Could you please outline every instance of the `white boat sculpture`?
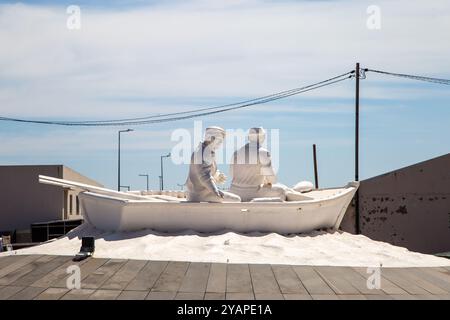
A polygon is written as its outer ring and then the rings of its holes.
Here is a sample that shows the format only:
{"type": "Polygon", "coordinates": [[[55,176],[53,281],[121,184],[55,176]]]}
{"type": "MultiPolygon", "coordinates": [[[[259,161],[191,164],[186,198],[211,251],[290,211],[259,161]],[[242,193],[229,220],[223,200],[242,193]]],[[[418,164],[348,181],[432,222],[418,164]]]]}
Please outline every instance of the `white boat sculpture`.
{"type": "Polygon", "coordinates": [[[181,192],[174,192],[170,195],[142,191],[138,192],[121,192],[51,177],[39,176],[39,182],[71,189],[81,190],[79,196],[83,216],[86,221],[98,229],[108,231],[133,231],[143,229],[151,229],[163,232],[176,232],[186,230],[193,230],[199,232],[214,232],[222,230],[232,230],[238,232],[274,232],[282,234],[295,233],[304,233],[319,229],[338,229],[345,213],[359,185],[359,182],[352,182],[341,188],[319,189],[304,193],[311,199],[300,201],[271,202],[266,199],[259,202],[219,203],[187,202],[181,192]]]}

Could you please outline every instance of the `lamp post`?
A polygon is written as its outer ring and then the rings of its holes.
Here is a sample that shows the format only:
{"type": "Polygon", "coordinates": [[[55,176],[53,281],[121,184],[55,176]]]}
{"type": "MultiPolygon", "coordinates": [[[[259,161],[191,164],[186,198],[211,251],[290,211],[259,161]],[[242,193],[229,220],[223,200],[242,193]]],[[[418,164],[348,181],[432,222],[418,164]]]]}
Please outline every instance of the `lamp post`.
{"type": "Polygon", "coordinates": [[[168,158],[172,155],[170,153],[166,155],[162,155],[160,158],[161,175],[160,176],[160,190],[162,191],[164,188],[164,182],[163,178],[164,180],[163,171],[163,158],[168,158]]]}
{"type": "Polygon", "coordinates": [[[139,176],[146,177],[146,186],[147,186],[146,190],[149,191],[149,174],[139,174],[139,176]]]}
{"type": "Polygon", "coordinates": [[[177,187],[178,185],[183,192],[184,189],[184,185],[186,184],[178,184],[177,182],[177,187]]]}
{"type": "Polygon", "coordinates": [[[121,133],[135,131],[132,129],[128,129],[124,130],[119,130],[118,133],[118,190],[119,192],[121,187],[121,183],[120,181],[121,177],[120,172],[121,168],[120,164],[121,156],[120,151],[121,153],[121,133]]]}

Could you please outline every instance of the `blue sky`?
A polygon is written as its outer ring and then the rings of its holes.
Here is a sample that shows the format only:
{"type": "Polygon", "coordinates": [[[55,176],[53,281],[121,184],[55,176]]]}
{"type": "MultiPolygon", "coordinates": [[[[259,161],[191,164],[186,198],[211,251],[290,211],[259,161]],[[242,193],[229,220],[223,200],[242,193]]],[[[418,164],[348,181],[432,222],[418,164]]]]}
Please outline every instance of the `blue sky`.
{"type": "MultiPolygon", "coordinates": [[[[450,43],[446,40],[450,27],[450,5],[445,1],[435,1],[432,8],[422,1],[377,1],[381,11],[381,30],[369,30],[366,26],[367,8],[373,2],[357,1],[295,1],[277,2],[252,0],[248,1],[186,1],[180,2],[110,1],[26,1],[19,4],[2,2],[0,6],[0,115],[36,119],[103,119],[135,117],[208,106],[247,99],[308,84],[351,70],[357,60],[366,68],[450,78],[450,43]],[[67,30],[67,4],[78,4],[81,9],[81,30],[67,30]]],[[[254,125],[280,130],[280,161],[279,180],[289,185],[301,180],[313,180],[312,143],[318,146],[320,185],[325,186],[342,185],[354,178],[354,80],[349,81],[266,105],[201,118],[204,126],[219,125],[229,129],[246,129],[254,125]]],[[[369,73],[361,85],[361,178],[365,178],[449,152],[450,92],[448,86],[402,80],[369,73]]],[[[117,128],[67,128],[5,123],[0,123],[0,164],[64,164],[111,187],[116,188],[117,156],[117,128]]],[[[175,143],[170,140],[171,131],[180,128],[193,129],[193,119],[177,122],[132,127],[136,131],[123,135],[122,166],[122,183],[136,189],[145,188],[145,179],[137,175],[149,172],[151,188],[158,188],[159,156],[169,151],[175,143]]],[[[187,167],[166,161],[165,186],[175,188],[186,179],[187,167]]]]}

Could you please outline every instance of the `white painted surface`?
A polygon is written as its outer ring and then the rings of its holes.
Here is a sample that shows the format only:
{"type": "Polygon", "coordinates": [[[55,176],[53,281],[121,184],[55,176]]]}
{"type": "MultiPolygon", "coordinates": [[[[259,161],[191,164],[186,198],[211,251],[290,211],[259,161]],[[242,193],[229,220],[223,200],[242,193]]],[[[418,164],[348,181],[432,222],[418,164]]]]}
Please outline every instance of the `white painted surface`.
{"type": "Polygon", "coordinates": [[[166,232],[176,232],[186,230],[194,230],[200,232],[215,232],[226,229],[238,232],[276,232],[281,234],[309,232],[318,229],[338,229],[344,214],[357,188],[358,183],[351,183],[345,188],[314,192],[315,198],[311,200],[282,202],[249,203],[197,203],[181,201],[177,202],[139,200],[123,199],[116,196],[91,192],[84,192],[79,195],[85,219],[98,229],[108,231],[134,231],[142,229],[151,229],[166,232]]]}

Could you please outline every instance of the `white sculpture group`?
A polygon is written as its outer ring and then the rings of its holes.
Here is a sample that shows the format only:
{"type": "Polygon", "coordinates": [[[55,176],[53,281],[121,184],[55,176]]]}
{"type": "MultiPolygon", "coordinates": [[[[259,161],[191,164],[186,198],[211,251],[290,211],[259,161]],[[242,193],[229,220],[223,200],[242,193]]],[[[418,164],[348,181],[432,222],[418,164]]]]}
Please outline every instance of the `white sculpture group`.
{"type": "MultiPolygon", "coordinates": [[[[265,139],[265,132],[263,128],[253,128],[249,130],[248,143],[234,153],[231,161],[230,172],[232,180],[229,193],[218,189],[217,185],[226,182],[226,177],[222,172],[218,171],[215,159],[215,152],[221,145],[225,138],[225,130],[219,127],[208,127],[205,132],[205,138],[192,154],[188,177],[186,182],[187,192],[187,200],[194,202],[230,202],[253,201],[298,201],[307,199],[302,193],[276,182],[276,175],[272,167],[270,152],[261,146],[265,139]]],[[[306,182],[306,189],[312,189],[312,184],[306,182]]],[[[304,191],[305,183],[301,184],[304,191]]]]}

